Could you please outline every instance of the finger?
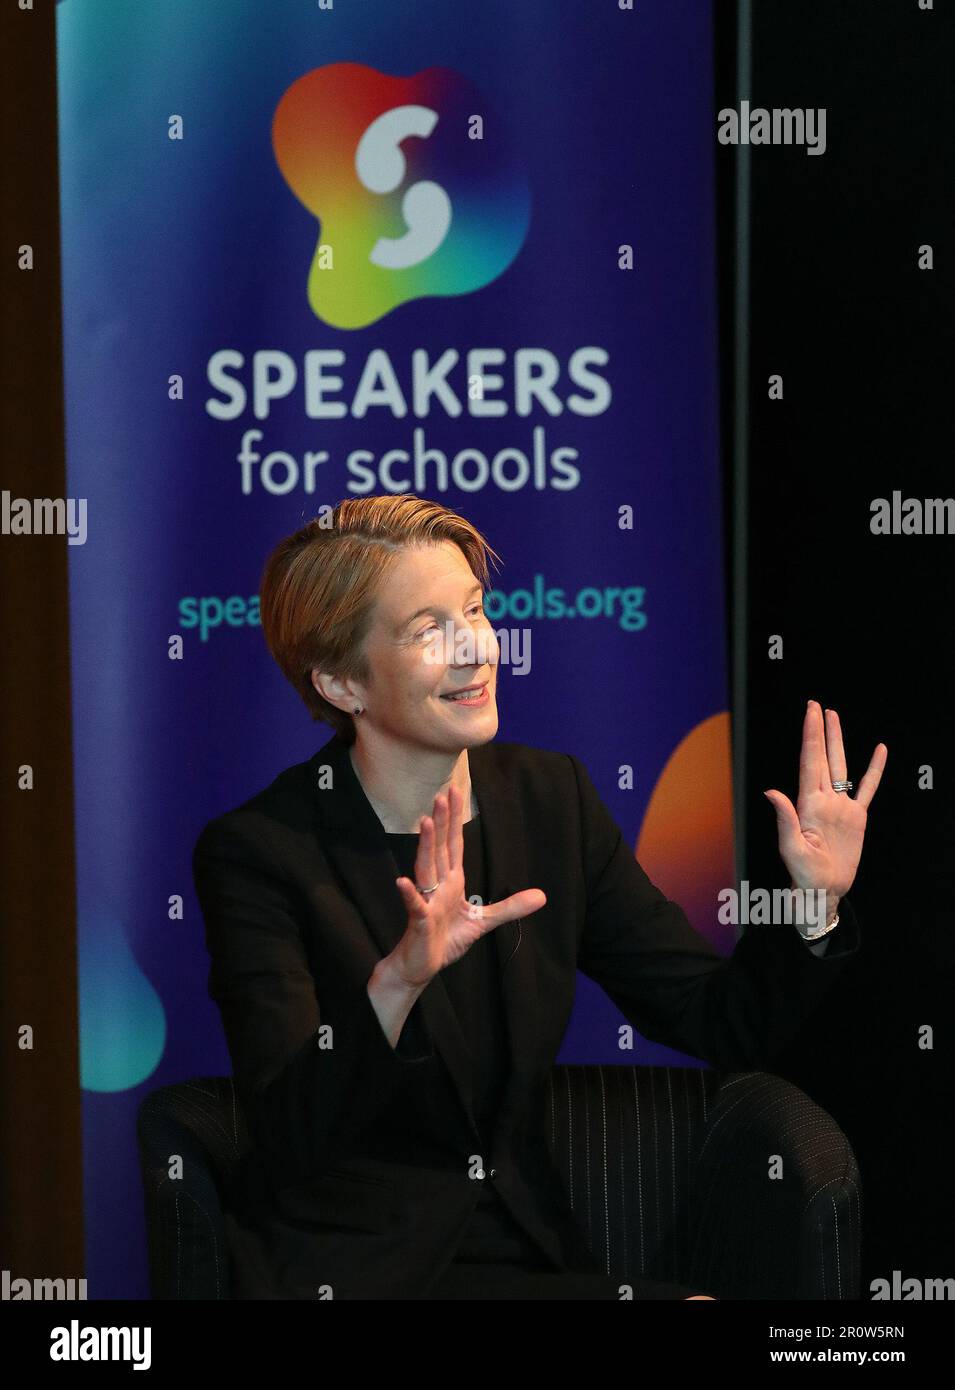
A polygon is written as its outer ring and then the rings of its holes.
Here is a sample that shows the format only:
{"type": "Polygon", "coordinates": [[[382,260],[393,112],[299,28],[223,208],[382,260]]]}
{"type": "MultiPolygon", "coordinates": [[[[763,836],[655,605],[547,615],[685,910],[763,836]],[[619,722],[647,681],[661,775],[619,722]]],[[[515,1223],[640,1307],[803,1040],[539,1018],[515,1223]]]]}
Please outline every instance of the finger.
{"type": "Polygon", "coordinates": [[[528,917],[544,906],[547,901],[546,895],[540,889],[526,889],[514,894],[493,904],[485,904],[481,915],[482,928],[486,932],[515,919],[528,917]]]}
{"type": "Polygon", "coordinates": [[[801,826],[798,815],[790,800],[782,793],[775,789],[765,790],[764,794],[772,805],[776,814],[780,849],[787,850],[796,846],[802,834],[801,826]]]}
{"type": "Polygon", "coordinates": [[[421,924],[427,921],[429,911],[428,902],[417,890],[414,884],[405,876],[401,876],[396,882],[409,918],[421,924]]]}
{"type": "Polygon", "coordinates": [[[847,780],[847,767],[840,722],[837,711],[830,709],[825,711],[825,717],[828,763],[832,781],[847,780]]]}
{"type": "Polygon", "coordinates": [[[446,794],[441,793],[436,796],[434,803],[434,849],[436,876],[437,882],[442,883],[449,873],[448,855],[448,828],[449,824],[448,799],[446,794]]]}
{"type": "Polygon", "coordinates": [[[869,806],[880,782],[887,758],[887,746],[881,742],[875,749],[866,772],[861,780],[854,800],[865,808],[869,806]]]}
{"type": "Polygon", "coordinates": [[[814,791],[828,787],[827,766],[825,755],[825,742],[821,709],[817,701],[810,700],[805,711],[799,770],[799,798],[814,791]]]}
{"type": "Polygon", "coordinates": [[[418,850],[415,863],[415,883],[423,887],[431,887],[438,882],[436,870],[434,847],[435,835],[435,826],[431,817],[423,817],[421,821],[418,850]]]}
{"type": "Polygon", "coordinates": [[[450,818],[448,837],[448,860],[450,869],[463,868],[463,808],[464,800],[463,795],[459,788],[451,787],[450,818]]]}

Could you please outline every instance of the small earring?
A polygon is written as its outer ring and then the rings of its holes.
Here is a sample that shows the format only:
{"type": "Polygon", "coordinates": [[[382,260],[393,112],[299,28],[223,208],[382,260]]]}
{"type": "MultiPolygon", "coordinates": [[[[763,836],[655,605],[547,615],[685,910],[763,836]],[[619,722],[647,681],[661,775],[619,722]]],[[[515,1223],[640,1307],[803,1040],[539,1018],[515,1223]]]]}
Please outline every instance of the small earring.
{"type": "Polygon", "coordinates": [[[354,714],[357,715],[361,714],[362,710],[361,707],[356,706],[354,710],[354,714]]]}

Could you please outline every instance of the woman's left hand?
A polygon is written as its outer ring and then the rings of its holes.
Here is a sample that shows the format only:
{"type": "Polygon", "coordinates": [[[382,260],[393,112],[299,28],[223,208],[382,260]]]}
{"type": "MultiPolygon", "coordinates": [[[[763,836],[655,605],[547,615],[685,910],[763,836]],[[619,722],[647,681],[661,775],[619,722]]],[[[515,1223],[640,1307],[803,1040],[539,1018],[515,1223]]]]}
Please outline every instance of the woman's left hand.
{"type": "Polygon", "coordinates": [[[878,787],[887,757],[887,746],[882,743],[877,744],[866,772],[856,788],[854,798],[847,792],[834,792],[831,782],[848,779],[839,717],[834,710],[827,710],[825,728],[822,709],[816,701],[808,701],[804,722],[800,761],[799,790],[796,808],[782,792],[772,789],[764,792],[776,810],[780,854],[792,877],[793,886],[800,889],[825,890],[830,905],[846,893],[853,882],[861,854],[868,808],[878,787]]]}

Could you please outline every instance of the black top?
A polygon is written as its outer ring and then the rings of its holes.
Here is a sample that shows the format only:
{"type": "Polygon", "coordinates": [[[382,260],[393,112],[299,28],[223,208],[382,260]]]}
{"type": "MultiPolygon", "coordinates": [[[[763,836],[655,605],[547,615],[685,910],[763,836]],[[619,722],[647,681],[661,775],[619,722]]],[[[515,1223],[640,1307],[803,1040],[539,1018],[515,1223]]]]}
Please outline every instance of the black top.
{"type": "MultiPolygon", "coordinates": [[[[500,983],[500,970],[492,932],[483,936],[459,959],[443,969],[442,977],[472,1054],[473,1063],[474,1113],[489,1156],[493,1125],[508,1071],[507,1030],[500,983]]],[[[465,895],[469,900],[485,898],[485,869],[483,845],[479,818],[473,818],[463,826],[465,895]]],[[[419,837],[417,833],[389,833],[387,837],[400,872],[414,881],[414,866],[419,837]]]]}
{"type": "MultiPolygon", "coordinates": [[[[508,1072],[510,1058],[498,960],[492,931],[479,938],[461,958],[442,970],[442,978],[462,1028],[472,1056],[474,1113],[484,1144],[482,1159],[489,1166],[494,1122],[508,1072]]],[[[483,1181],[481,1197],[456,1256],[456,1261],[502,1262],[510,1260],[537,1267],[541,1258],[536,1246],[512,1220],[490,1181],[483,1181]]],[[[474,817],[462,826],[464,849],[465,898],[486,901],[486,864],[480,817],[474,817]]],[[[417,833],[387,833],[387,838],[400,873],[414,880],[414,866],[419,837],[417,833]]],[[[413,1008],[402,1031],[399,1048],[407,1033],[418,1047],[420,1016],[413,1008]]]]}

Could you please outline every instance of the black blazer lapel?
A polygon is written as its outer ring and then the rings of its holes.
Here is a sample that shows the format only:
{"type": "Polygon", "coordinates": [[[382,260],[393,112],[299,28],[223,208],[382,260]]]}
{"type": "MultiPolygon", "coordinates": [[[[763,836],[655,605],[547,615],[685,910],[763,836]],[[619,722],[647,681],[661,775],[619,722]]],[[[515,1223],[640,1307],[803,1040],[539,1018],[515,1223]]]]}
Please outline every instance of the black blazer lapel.
{"type": "MultiPolygon", "coordinates": [[[[394,881],[397,875],[383,826],[365,794],[351,764],[347,746],[337,734],[310,759],[309,773],[322,826],[322,847],[342,879],[382,957],[399,942],[406,925],[404,908],[394,881]],[[331,769],[323,778],[329,785],[321,787],[322,768],[331,769]]],[[[516,792],[501,771],[494,742],[468,750],[472,786],[479,806],[486,861],[488,901],[493,902],[532,885],[527,881],[521,808],[516,792]]],[[[502,1115],[513,1104],[522,1079],[532,1069],[533,1045],[537,1032],[537,985],[530,929],[517,920],[494,931],[508,1030],[512,1070],[502,1103],[502,1115]]],[[[418,1003],[436,1049],[444,1060],[476,1135],[468,1046],[440,973],[423,992],[418,1003]]]]}

